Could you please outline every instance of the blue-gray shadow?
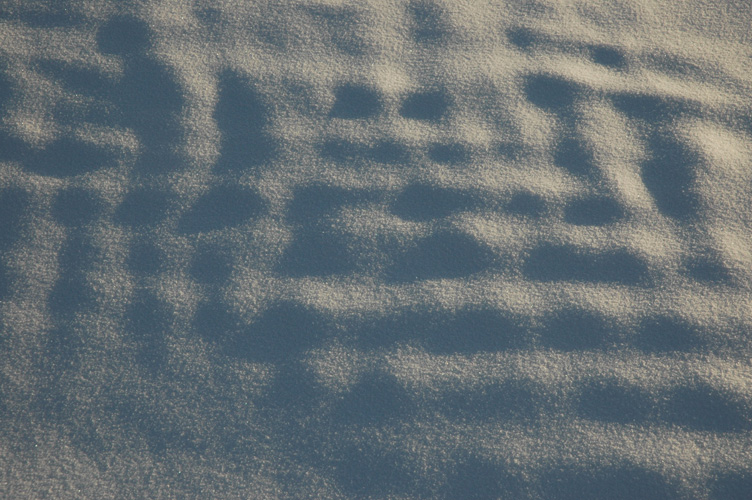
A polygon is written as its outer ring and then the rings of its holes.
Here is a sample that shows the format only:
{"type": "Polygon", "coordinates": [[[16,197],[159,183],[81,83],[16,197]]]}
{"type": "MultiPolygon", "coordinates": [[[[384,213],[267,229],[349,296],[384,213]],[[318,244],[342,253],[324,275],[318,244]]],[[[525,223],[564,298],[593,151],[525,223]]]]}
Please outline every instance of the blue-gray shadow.
{"type": "Polygon", "coordinates": [[[163,268],[166,261],[166,257],[163,251],[148,239],[137,239],[130,245],[126,263],[128,270],[136,275],[145,276],[155,275],[163,268]]]}
{"type": "Polygon", "coordinates": [[[257,192],[238,185],[231,184],[215,186],[197,200],[181,217],[178,224],[178,230],[184,234],[194,234],[239,226],[256,218],[262,214],[265,208],[265,202],[257,192]]]}
{"type": "Polygon", "coordinates": [[[587,176],[592,175],[598,170],[594,164],[592,154],[584,144],[578,139],[571,137],[564,137],[556,144],[554,152],[554,164],[577,176],[587,176]]]}
{"type": "Polygon", "coordinates": [[[492,268],[498,260],[493,252],[479,241],[466,234],[450,230],[442,230],[421,239],[415,245],[396,257],[394,262],[386,271],[385,276],[388,281],[400,283],[422,280],[467,278],[472,275],[492,268]]]}
{"type": "Polygon", "coordinates": [[[534,32],[529,29],[522,27],[516,27],[507,31],[507,38],[509,42],[518,48],[525,50],[540,42],[542,38],[540,34],[534,32]]]}
{"type": "Polygon", "coordinates": [[[252,362],[275,363],[289,362],[296,359],[305,352],[320,344],[328,333],[326,323],[320,315],[293,302],[281,302],[271,306],[249,325],[245,325],[236,314],[230,311],[227,305],[218,300],[211,300],[200,305],[194,317],[194,327],[197,332],[216,347],[218,352],[227,356],[252,362]]]}
{"type": "Polygon", "coordinates": [[[115,222],[129,227],[133,229],[147,229],[161,222],[167,216],[167,211],[171,204],[171,196],[163,190],[155,188],[136,188],[126,194],[119,206],[115,209],[114,218],[115,222]]]}
{"type": "Polygon", "coordinates": [[[524,83],[524,91],[528,100],[537,106],[550,112],[561,113],[565,116],[571,111],[570,109],[578,95],[580,91],[577,85],[560,77],[550,75],[540,74],[527,77],[524,83]]]}
{"type": "Polygon", "coordinates": [[[338,87],[335,91],[335,102],[329,116],[336,118],[351,119],[368,118],[377,115],[381,110],[383,105],[379,94],[374,90],[364,85],[349,84],[345,84],[338,87]]]}
{"type": "Polygon", "coordinates": [[[52,215],[56,221],[67,227],[74,228],[80,227],[92,222],[98,218],[102,212],[104,207],[104,202],[98,194],[90,190],[79,188],[69,188],[61,190],[56,194],[52,204],[52,215]]]}
{"type": "Polygon", "coordinates": [[[602,349],[612,345],[616,332],[608,324],[605,319],[590,311],[580,309],[570,308],[561,310],[547,318],[541,332],[540,341],[543,346],[564,351],[572,351],[598,349],[602,349]]]}
{"type": "Polygon", "coordinates": [[[644,351],[653,353],[688,352],[700,349],[706,346],[699,329],[680,319],[669,316],[657,316],[648,318],[641,322],[634,342],[635,346],[644,351]]]}
{"type": "Polygon", "coordinates": [[[752,489],[752,471],[747,470],[740,472],[731,472],[721,473],[713,477],[710,482],[711,500],[749,500],[752,489]]]}
{"type": "Polygon", "coordinates": [[[325,276],[346,274],[355,270],[357,266],[357,255],[350,251],[342,235],[332,227],[332,218],[336,216],[338,210],[347,205],[354,205],[376,199],[381,194],[371,191],[364,191],[324,185],[312,185],[297,189],[288,208],[288,220],[294,224],[294,238],[283,254],[277,266],[278,272],[290,276],[325,276]]]}
{"type": "Polygon", "coordinates": [[[618,49],[614,47],[605,45],[596,45],[591,47],[590,48],[590,53],[592,60],[596,63],[610,68],[621,69],[626,66],[626,60],[622,52],[618,49]]]}
{"type": "Polygon", "coordinates": [[[278,142],[268,131],[268,125],[271,119],[271,113],[265,100],[248,79],[234,72],[228,71],[220,75],[218,88],[219,98],[214,115],[221,134],[220,158],[217,165],[220,170],[239,171],[253,169],[271,162],[278,156],[279,146],[278,142]]]}
{"type": "Polygon", "coordinates": [[[181,120],[185,104],[182,90],[173,72],[149,53],[152,45],[149,26],[139,19],[128,16],[117,16],[100,26],[96,36],[99,50],[104,53],[121,57],[124,64],[123,75],[111,92],[115,106],[113,121],[134,131],[141,143],[140,156],[134,167],[139,173],[149,175],[172,171],[183,166],[183,161],[176,150],[183,135],[181,120]]]}
{"type": "Polygon", "coordinates": [[[600,196],[578,199],[572,201],[567,204],[564,210],[564,218],[565,222],[576,225],[593,226],[601,226],[615,222],[624,216],[624,210],[616,201],[611,198],[600,196]]]}
{"type": "Polygon", "coordinates": [[[611,100],[616,108],[631,118],[640,120],[649,125],[659,125],[668,121],[677,115],[687,111],[689,107],[685,102],[668,97],[645,94],[627,93],[618,93],[611,95],[611,100]]]}
{"type": "Polygon", "coordinates": [[[413,1],[408,6],[408,12],[412,21],[412,35],[415,41],[419,43],[430,44],[439,44],[447,42],[451,34],[451,26],[446,22],[447,14],[440,6],[435,3],[427,1],[413,1]]]}
{"type": "Polygon", "coordinates": [[[663,419],[668,423],[678,425],[693,431],[703,431],[723,433],[746,432],[752,430],[752,409],[750,404],[739,395],[725,393],[704,383],[676,387],[667,396],[662,414],[663,419]]]}
{"type": "Polygon", "coordinates": [[[447,472],[447,478],[440,491],[438,498],[449,500],[463,499],[468,500],[491,500],[519,498],[524,498],[524,486],[521,480],[508,472],[504,466],[473,456],[456,459],[452,464],[452,468],[447,472]]]}
{"type": "Polygon", "coordinates": [[[597,380],[583,385],[578,391],[576,399],[576,409],[579,415],[590,420],[623,424],[642,425],[655,417],[657,405],[650,395],[639,387],[635,386],[630,386],[616,380],[597,380]]]}
{"type": "Polygon", "coordinates": [[[230,255],[221,249],[213,246],[206,246],[197,251],[192,260],[189,266],[189,273],[192,278],[200,283],[210,285],[223,285],[229,278],[232,271],[233,263],[230,255]]]}
{"type": "Polygon", "coordinates": [[[14,5],[10,2],[5,2],[0,10],[0,19],[14,21],[18,21],[30,27],[35,28],[51,29],[60,28],[68,28],[79,26],[85,21],[84,17],[73,9],[65,2],[54,3],[46,2],[37,3],[25,2],[19,2],[14,5]]]}
{"type": "Polygon", "coordinates": [[[435,122],[441,120],[447,113],[451,104],[451,100],[448,94],[443,90],[420,90],[412,93],[405,97],[400,108],[400,116],[410,119],[435,122]]]}
{"type": "Polygon", "coordinates": [[[168,305],[161,300],[152,292],[148,290],[139,290],[129,303],[125,313],[126,332],[135,345],[135,361],[151,375],[156,375],[164,371],[168,356],[166,338],[172,323],[172,314],[168,305]]]}
{"type": "Polygon", "coordinates": [[[73,234],[61,249],[58,257],[59,269],[59,276],[52,288],[48,297],[48,307],[54,321],[59,324],[63,324],[72,319],[77,312],[93,310],[96,304],[96,293],[86,278],[85,272],[98,257],[98,251],[88,240],[85,235],[73,234]]]}
{"type": "Polygon", "coordinates": [[[496,422],[514,422],[518,424],[530,425],[535,423],[539,416],[540,409],[534,388],[529,384],[517,381],[506,381],[486,384],[476,388],[461,387],[445,391],[437,400],[429,405],[435,404],[435,411],[444,415],[453,422],[461,422],[478,424],[496,422]]]}
{"type": "Polygon", "coordinates": [[[542,477],[542,488],[543,498],[554,500],[601,500],[605,498],[617,500],[666,500],[686,498],[682,491],[657,472],[634,465],[625,464],[623,465],[604,466],[573,470],[567,469],[553,470],[542,477]]]}
{"type": "Polygon", "coordinates": [[[315,5],[306,8],[312,15],[321,21],[331,44],[340,51],[348,55],[359,56],[366,54],[368,46],[363,33],[363,18],[359,14],[357,9],[349,6],[337,6],[315,5]]]}
{"type": "Polygon", "coordinates": [[[653,197],[658,208],[665,215],[684,221],[693,219],[698,214],[699,202],[697,195],[691,190],[694,180],[694,170],[698,161],[697,155],[674,139],[654,133],[648,142],[649,157],[641,166],[642,181],[653,197]]]}
{"type": "Polygon", "coordinates": [[[377,425],[396,424],[404,421],[408,421],[414,416],[416,406],[409,393],[394,376],[377,371],[362,375],[358,382],[346,392],[342,398],[334,406],[331,416],[333,424],[340,428],[354,426],[358,428],[377,425]]]}
{"type": "Polygon", "coordinates": [[[471,158],[470,152],[466,146],[460,143],[448,143],[446,144],[438,143],[430,146],[427,153],[429,159],[437,163],[455,166],[467,164],[471,158]]]}
{"type": "Polygon", "coordinates": [[[684,269],[687,274],[694,279],[702,282],[711,283],[729,283],[733,280],[729,268],[725,265],[720,257],[716,255],[696,255],[688,258],[684,265],[684,269]]]}
{"type": "Polygon", "coordinates": [[[473,354],[483,352],[494,352],[524,348],[529,340],[527,331],[512,318],[502,312],[489,308],[468,308],[457,311],[407,311],[386,318],[358,323],[351,328],[354,340],[359,347],[366,349],[389,348],[399,343],[409,343],[422,348],[428,352],[439,355],[456,354],[473,354]]]}
{"type": "Polygon", "coordinates": [[[468,193],[456,189],[444,188],[423,184],[412,184],[403,189],[392,204],[392,213],[406,220],[424,221],[446,217],[455,213],[468,210],[474,208],[477,204],[476,200],[468,193]]]}
{"type": "Polygon", "coordinates": [[[367,443],[362,445],[350,445],[341,450],[334,459],[335,478],[340,486],[350,498],[374,498],[413,495],[418,494],[418,486],[417,472],[402,453],[377,447],[367,443]]]}
{"type": "Polygon", "coordinates": [[[534,248],[531,252],[523,267],[523,271],[528,278],[538,281],[576,281],[595,283],[606,283],[628,285],[637,285],[647,283],[649,275],[646,263],[638,257],[624,250],[614,250],[597,253],[584,252],[574,247],[547,244],[534,248]]]}
{"type": "Polygon", "coordinates": [[[546,212],[546,205],[544,200],[539,196],[532,193],[521,192],[515,194],[505,206],[506,211],[516,215],[535,218],[540,217],[546,212]]]}
{"type": "Polygon", "coordinates": [[[28,192],[20,188],[14,187],[10,187],[0,190],[0,252],[4,252],[10,249],[19,239],[22,234],[24,226],[24,217],[28,210],[30,205],[31,198],[28,192]]]}

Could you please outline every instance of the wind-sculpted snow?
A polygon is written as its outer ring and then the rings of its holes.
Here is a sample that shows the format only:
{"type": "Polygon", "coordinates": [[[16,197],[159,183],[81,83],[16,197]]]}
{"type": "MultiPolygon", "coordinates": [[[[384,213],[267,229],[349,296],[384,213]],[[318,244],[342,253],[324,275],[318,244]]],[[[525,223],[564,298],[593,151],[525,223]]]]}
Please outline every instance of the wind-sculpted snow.
{"type": "Polygon", "coordinates": [[[744,499],[752,492],[752,87],[751,12],[746,2],[597,2],[341,1],[5,2],[0,6],[0,496],[4,498],[315,498],[744,499]]]}

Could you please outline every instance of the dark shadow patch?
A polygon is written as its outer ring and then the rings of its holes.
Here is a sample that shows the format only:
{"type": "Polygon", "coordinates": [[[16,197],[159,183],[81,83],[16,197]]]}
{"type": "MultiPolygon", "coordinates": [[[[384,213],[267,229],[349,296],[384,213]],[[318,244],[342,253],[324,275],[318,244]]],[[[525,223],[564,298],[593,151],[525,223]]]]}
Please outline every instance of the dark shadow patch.
{"type": "Polygon", "coordinates": [[[405,118],[417,120],[432,121],[438,121],[444,117],[447,113],[450,105],[450,98],[446,92],[439,90],[433,91],[429,90],[427,91],[417,91],[407,96],[403,101],[400,111],[400,115],[405,118]]]}
{"type": "MultiPolygon", "coordinates": [[[[60,381],[58,380],[67,373],[73,373],[79,368],[80,352],[84,345],[82,340],[80,334],[68,326],[60,326],[48,332],[44,346],[44,356],[42,360],[42,369],[45,376],[53,385],[60,381]]],[[[60,414],[60,408],[55,408],[54,403],[52,407],[47,408],[51,413],[60,414]]]]}
{"type": "Polygon", "coordinates": [[[360,428],[366,426],[394,424],[409,418],[414,411],[414,404],[407,390],[392,376],[378,372],[363,375],[360,379],[344,396],[335,406],[333,418],[337,426],[354,426],[360,428]]]}
{"type": "Polygon", "coordinates": [[[494,265],[496,258],[492,251],[479,242],[468,235],[451,231],[442,231],[424,238],[400,256],[387,272],[387,279],[396,282],[408,282],[417,280],[448,279],[464,278],[488,269],[494,265]]]}
{"type": "Polygon", "coordinates": [[[514,195],[505,207],[508,212],[516,215],[536,218],[541,216],[545,213],[546,209],[545,201],[538,196],[531,193],[526,193],[522,192],[514,195]]]}
{"type": "Polygon", "coordinates": [[[625,58],[621,51],[613,47],[601,45],[603,46],[595,46],[590,49],[592,60],[596,63],[607,67],[619,69],[623,68],[626,64],[625,58]]]}
{"type": "Polygon", "coordinates": [[[362,85],[346,84],[337,88],[335,92],[335,103],[330,113],[331,117],[349,119],[367,118],[377,114],[381,111],[382,103],[379,94],[370,88],[362,85]]]}
{"type": "Polygon", "coordinates": [[[261,94],[244,78],[232,72],[225,72],[220,76],[219,87],[219,100],[214,113],[221,135],[221,155],[218,165],[222,169],[243,170],[265,164],[275,159],[279,149],[277,142],[267,131],[271,113],[261,94]]]}
{"type": "Polygon", "coordinates": [[[727,283],[731,281],[732,277],[730,271],[720,258],[707,256],[698,256],[690,259],[685,265],[686,272],[694,279],[700,281],[710,283],[727,283]]]}
{"type": "Polygon", "coordinates": [[[101,53],[122,56],[136,56],[144,54],[148,49],[150,45],[150,38],[148,25],[142,21],[136,18],[123,16],[113,18],[101,26],[97,32],[96,39],[98,47],[101,53]]]}
{"type": "Polygon", "coordinates": [[[320,221],[324,218],[332,215],[344,205],[353,204],[361,200],[369,199],[368,193],[336,186],[322,185],[311,185],[297,188],[288,208],[287,216],[290,221],[305,225],[309,225],[320,221]]]}
{"type": "Polygon", "coordinates": [[[468,457],[456,461],[448,472],[446,481],[441,490],[439,498],[447,500],[465,499],[470,500],[492,500],[518,498],[524,498],[521,481],[507,472],[504,467],[476,457],[468,457]]]}
{"type": "Polygon", "coordinates": [[[579,391],[577,402],[577,409],[580,416],[591,420],[627,424],[642,425],[652,417],[655,411],[655,404],[650,395],[639,388],[634,386],[629,386],[614,380],[599,380],[587,384],[579,391]]]}
{"type": "Polygon", "coordinates": [[[34,174],[58,178],[64,178],[77,176],[111,166],[114,162],[113,153],[98,146],[70,138],[61,138],[41,150],[36,151],[28,150],[22,159],[25,169],[34,174]]]}
{"type": "Polygon", "coordinates": [[[343,140],[327,140],[318,146],[319,153],[324,159],[338,163],[352,163],[361,161],[368,152],[366,147],[362,145],[343,140]]]}
{"type": "Polygon", "coordinates": [[[671,138],[654,135],[649,142],[650,158],[643,163],[641,170],[643,182],[653,197],[658,208],[663,214],[678,220],[686,220],[691,219],[697,215],[699,205],[697,197],[691,190],[694,179],[694,169],[697,162],[696,154],[692,153],[683,145],[671,138]]]}
{"type": "Polygon", "coordinates": [[[152,226],[160,222],[165,218],[169,203],[168,193],[161,190],[150,188],[138,188],[126,194],[123,200],[116,210],[114,216],[116,222],[130,227],[136,229],[144,227],[152,226]]]}
{"type": "Polygon", "coordinates": [[[90,190],[78,188],[72,188],[59,191],[54,200],[52,206],[52,215],[61,224],[68,227],[75,227],[85,225],[93,221],[102,213],[103,207],[103,203],[100,197],[95,193],[90,190]]]}
{"type": "Polygon", "coordinates": [[[97,257],[96,249],[82,237],[72,237],[62,248],[58,257],[59,265],[59,277],[52,288],[48,297],[48,307],[55,320],[64,322],[73,318],[75,314],[82,311],[93,310],[96,304],[96,294],[87,281],[84,272],[91,267],[92,263],[97,257]]]}
{"type": "Polygon", "coordinates": [[[350,498],[360,498],[383,497],[413,493],[416,483],[415,472],[404,456],[396,451],[386,450],[367,445],[354,445],[342,451],[335,459],[335,477],[339,485],[350,498]]]}
{"type": "Polygon", "coordinates": [[[360,56],[366,53],[368,47],[362,35],[362,20],[358,14],[357,10],[347,7],[333,7],[320,5],[308,8],[313,15],[323,20],[324,28],[331,41],[332,45],[342,52],[349,55],[356,56],[360,56]]]}
{"type": "Polygon", "coordinates": [[[161,373],[166,365],[168,353],[167,352],[166,337],[171,326],[172,315],[167,304],[158,299],[154,294],[148,291],[139,291],[127,307],[125,317],[127,330],[135,344],[136,350],[135,356],[137,363],[153,374],[161,373]]]}
{"type": "Polygon", "coordinates": [[[556,145],[554,153],[554,164],[559,167],[563,168],[574,175],[583,176],[592,175],[597,170],[593,162],[592,154],[589,150],[582,142],[572,138],[565,138],[556,145]]]}
{"type": "Polygon", "coordinates": [[[278,363],[296,358],[305,352],[319,345],[327,334],[325,321],[319,314],[293,302],[282,302],[272,306],[262,313],[249,327],[245,328],[241,334],[236,340],[232,355],[239,356],[246,359],[262,362],[273,362],[278,363]]]}
{"type": "Polygon", "coordinates": [[[60,4],[21,2],[16,2],[15,6],[9,2],[3,2],[2,11],[0,11],[0,19],[16,20],[34,28],[52,29],[59,28],[67,28],[80,26],[84,19],[80,14],[70,7],[70,4],[60,4]]]}
{"type": "Polygon", "coordinates": [[[710,482],[711,500],[749,500],[752,489],[752,473],[748,471],[734,473],[724,473],[712,478],[710,482]]]}
{"type": "Polygon", "coordinates": [[[404,145],[394,141],[385,140],[377,143],[367,151],[367,158],[378,163],[396,165],[400,165],[407,164],[410,160],[410,154],[408,148],[404,145]]]}
{"type": "Polygon", "coordinates": [[[151,454],[163,459],[171,450],[196,454],[205,451],[203,445],[199,444],[190,430],[180,429],[169,422],[166,418],[133,397],[125,397],[109,396],[110,400],[104,409],[113,418],[118,426],[128,430],[127,434],[133,439],[137,436],[141,438],[151,454]]]}
{"type": "Polygon", "coordinates": [[[571,107],[579,94],[579,88],[572,82],[568,81],[556,76],[544,75],[535,75],[527,78],[524,84],[524,90],[528,100],[535,105],[548,111],[559,112],[571,107]]]}
{"type": "Polygon", "coordinates": [[[654,471],[631,465],[604,467],[591,470],[559,470],[545,475],[542,479],[543,498],[562,500],[601,500],[605,498],[617,500],[632,500],[636,499],[653,500],[668,500],[685,498],[677,488],[671,484],[660,474],[654,471]]]}
{"type": "Polygon", "coordinates": [[[230,277],[232,270],[232,261],[229,255],[216,249],[208,248],[204,248],[196,253],[191,263],[189,270],[191,277],[201,283],[213,285],[220,285],[226,282],[230,277]]]}
{"type": "Polygon", "coordinates": [[[423,322],[423,329],[416,331],[416,338],[428,352],[439,354],[472,354],[482,352],[497,352],[522,347],[525,343],[525,330],[511,318],[493,309],[463,309],[452,315],[440,316],[423,322]]]}
{"type": "Polygon", "coordinates": [[[574,200],[565,207],[564,214],[564,220],[570,224],[588,226],[601,226],[612,223],[624,216],[623,208],[616,201],[611,198],[603,197],[593,197],[574,200]]]}
{"type": "Polygon", "coordinates": [[[455,354],[473,354],[481,352],[495,352],[524,347],[527,341],[527,332],[512,318],[498,310],[483,308],[467,308],[456,312],[444,311],[408,311],[382,319],[358,324],[354,335],[359,346],[366,349],[390,347],[399,343],[407,343],[419,346],[431,353],[440,355],[455,354]]]}
{"type": "Polygon", "coordinates": [[[627,285],[636,285],[646,282],[649,276],[647,266],[644,261],[624,250],[615,250],[598,253],[584,252],[574,247],[550,245],[544,245],[533,249],[524,265],[524,273],[528,278],[539,281],[578,281],[596,283],[607,283],[627,285]]]}
{"type": "Polygon", "coordinates": [[[84,234],[75,232],[62,247],[58,257],[58,262],[61,274],[70,274],[79,272],[83,272],[91,267],[94,261],[98,258],[99,254],[98,250],[84,234]]]}
{"type": "Polygon", "coordinates": [[[512,44],[520,49],[528,49],[540,41],[540,35],[526,28],[512,28],[507,33],[507,38],[512,44]]]}
{"type": "MultiPolygon", "coordinates": [[[[12,286],[14,280],[12,274],[4,262],[0,259],[0,300],[6,300],[10,295],[11,290],[12,286]]],[[[2,337],[0,337],[0,348],[2,345],[2,337]]],[[[0,327],[3,327],[2,323],[0,323],[0,327]]]]}
{"type": "Polygon", "coordinates": [[[80,272],[64,272],[56,282],[52,289],[48,298],[48,306],[53,318],[57,321],[66,321],[72,319],[76,313],[83,311],[93,310],[96,304],[96,296],[94,291],[80,272]]]}
{"type": "Polygon", "coordinates": [[[66,89],[74,93],[100,97],[104,97],[108,91],[112,91],[112,85],[105,76],[96,68],[82,67],[69,64],[54,60],[39,61],[38,65],[40,70],[62,84],[66,89]]]}
{"type": "Polygon", "coordinates": [[[392,213],[406,220],[424,221],[446,217],[455,213],[471,209],[474,205],[472,198],[467,194],[456,190],[421,184],[414,184],[405,188],[397,197],[392,206],[392,213]]]}
{"type": "Polygon", "coordinates": [[[297,419],[310,416],[312,409],[319,404],[324,390],[315,382],[316,375],[300,363],[289,363],[281,366],[268,390],[261,399],[259,407],[271,413],[278,424],[295,425],[297,419]]]}
{"type": "Polygon", "coordinates": [[[23,219],[25,214],[29,210],[30,198],[29,193],[19,188],[11,187],[0,190],[0,252],[8,250],[21,236],[23,229],[23,219]]]}
{"type": "Polygon", "coordinates": [[[663,415],[666,422],[684,427],[692,431],[702,431],[723,433],[730,432],[746,432],[752,429],[752,412],[749,404],[739,396],[726,393],[702,383],[694,386],[683,386],[675,388],[667,397],[665,411],[663,415]]]}
{"type": "Polygon", "coordinates": [[[317,314],[295,303],[283,302],[275,305],[266,310],[250,325],[243,325],[237,316],[229,311],[220,302],[204,304],[196,313],[195,326],[206,338],[215,344],[223,355],[253,362],[280,363],[295,359],[305,352],[317,346],[326,334],[326,326],[324,320],[317,314]]]}
{"type": "Polygon", "coordinates": [[[506,160],[513,161],[517,161],[524,157],[525,151],[524,147],[519,144],[512,142],[502,142],[496,146],[496,151],[500,156],[506,160]]]}
{"type": "Polygon", "coordinates": [[[299,231],[284,253],[277,267],[278,272],[291,277],[315,276],[319,277],[348,274],[354,271],[357,266],[357,257],[340,235],[328,228],[315,225],[299,231]]]}
{"type": "Polygon", "coordinates": [[[213,188],[197,200],[189,210],[184,213],[179,222],[179,230],[185,234],[193,234],[239,226],[258,216],[262,213],[264,206],[263,200],[256,192],[236,185],[226,185],[213,188]]]}
{"type": "Polygon", "coordinates": [[[450,38],[451,32],[451,26],[446,21],[448,14],[436,4],[423,1],[419,2],[414,2],[409,5],[408,11],[412,19],[413,27],[412,33],[415,41],[419,43],[434,44],[445,42],[450,38]]]}
{"type": "Polygon", "coordinates": [[[460,421],[476,423],[484,423],[506,421],[511,421],[519,423],[532,423],[538,419],[539,409],[533,389],[525,383],[514,381],[506,381],[487,384],[474,388],[462,388],[450,390],[443,394],[437,402],[436,410],[444,414],[453,421],[460,421]]]}
{"type": "Polygon", "coordinates": [[[135,274],[148,275],[153,275],[159,272],[163,267],[165,260],[165,256],[163,251],[151,242],[147,241],[136,241],[131,247],[126,262],[128,269],[135,274]]]}
{"type": "Polygon", "coordinates": [[[607,324],[605,320],[589,311],[574,309],[567,309],[558,312],[547,320],[541,335],[541,343],[547,347],[564,351],[570,351],[600,349],[608,346],[612,341],[615,333],[607,324]]]}
{"type": "Polygon", "coordinates": [[[467,148],[463,145],[459,143],[452,143],[448,144],[433,144],[428,150],[428,156],[430,160],[440,164],[453,165],[459,165],[468,163],[470,160],[470,154],[467,148]]]}
{"type": "Polygon", "coordinates": [[[686,106],[682,102],[666,97],[644,94],[621,93],[612,95],[612,101],[617,109],[632,118],[646,121],[650,124],[658,124],[665,123],[686,110],[686,106]]]}
{"type": "Polygon", "coordinates": [[[240,318],[229,309],[227,305],[217,300],[212,300],[199,305],[194,315],[193,324],[195,331],[206,340],[215,344],[224,345],[230,343],[231,345],[241,328],[241,323],[240,318]]]}
{"type": "Polygon", "coordinates": [[[118,111],[114,115],[120,124],[135,131],[141,144],[141,154],[135,166],[140,173],[151,175],[175,170],[182,162],[179,152],[179,145],[183,135],[181,118],[184,108],[184,94],[171,69],[156,61],[144,58],[127,61],[124,73],[114,92],[118,111]]]}
{"type": "Polygon", "coordinates": [[[667,316],[660,316],[644,320],[641,324],[634,344],[643,351],[657,353],[678,352],[686,352],[705,347],[699,331],[694,327],[680,319],[667,316]]]}

